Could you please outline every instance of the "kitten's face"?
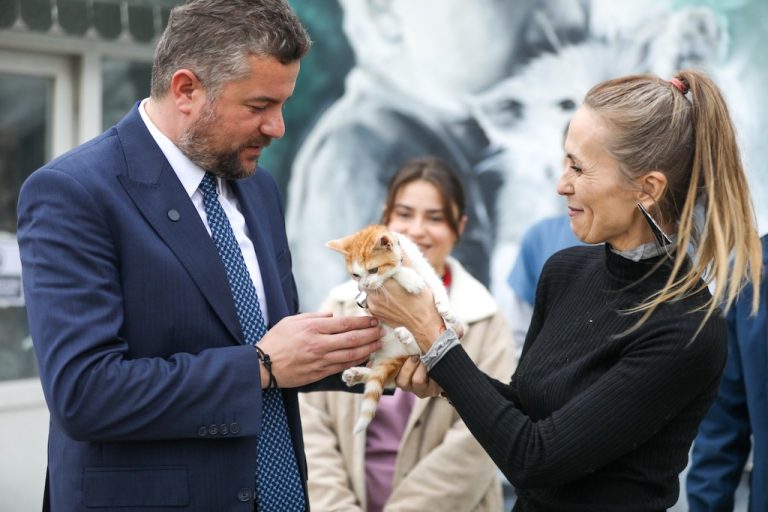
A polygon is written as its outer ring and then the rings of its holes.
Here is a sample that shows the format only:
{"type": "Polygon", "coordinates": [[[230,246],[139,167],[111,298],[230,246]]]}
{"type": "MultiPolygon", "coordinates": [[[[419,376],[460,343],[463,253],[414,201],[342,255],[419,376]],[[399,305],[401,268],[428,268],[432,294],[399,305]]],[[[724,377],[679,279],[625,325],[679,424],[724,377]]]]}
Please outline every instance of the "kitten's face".
{"type": "Polygon", "coordinates": [[[390,277],[401,265],[401,257],[399,245],[396,236],[384,226],[378,225],[371,225],[345,238],[329,241],[326,246],[343,254],[345,258],[346,271],[359,283],[359,289],[376,289],[381,287],[386,279],[390,277]]]}

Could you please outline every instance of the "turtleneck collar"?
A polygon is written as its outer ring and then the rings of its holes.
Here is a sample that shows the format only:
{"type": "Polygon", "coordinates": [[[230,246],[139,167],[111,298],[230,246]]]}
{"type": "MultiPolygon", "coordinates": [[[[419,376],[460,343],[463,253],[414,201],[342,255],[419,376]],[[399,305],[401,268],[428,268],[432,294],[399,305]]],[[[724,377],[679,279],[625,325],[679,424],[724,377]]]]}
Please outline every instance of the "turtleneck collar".
{"type": "Polygon", "coordinates": [[[674,255],[674,250],[670,249],[669,255],[662,250],[661,254],[648,257],[635,261],[621,252],[616,251],[606,242],[605,247],[606,266],[609,272],[613,277],[625,283],[642,280],[649,280],[654,283],[665,282],[670,273],[674,255]]]}

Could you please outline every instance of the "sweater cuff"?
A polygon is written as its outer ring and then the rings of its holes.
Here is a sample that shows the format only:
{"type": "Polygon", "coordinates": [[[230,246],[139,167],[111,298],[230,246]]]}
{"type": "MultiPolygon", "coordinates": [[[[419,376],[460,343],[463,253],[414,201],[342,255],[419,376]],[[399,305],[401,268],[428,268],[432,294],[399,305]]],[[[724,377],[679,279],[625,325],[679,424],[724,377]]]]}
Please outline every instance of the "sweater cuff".
{"type": "Polygon", "coordinates": [[[427,352],[420,357],[421,362],[426,366],[428,372],[432,370],[434,366],[438,363],[449,350],[460,344],[458,337],[452,329],[447,329],[442,333],[440,334],[427,352]]]}

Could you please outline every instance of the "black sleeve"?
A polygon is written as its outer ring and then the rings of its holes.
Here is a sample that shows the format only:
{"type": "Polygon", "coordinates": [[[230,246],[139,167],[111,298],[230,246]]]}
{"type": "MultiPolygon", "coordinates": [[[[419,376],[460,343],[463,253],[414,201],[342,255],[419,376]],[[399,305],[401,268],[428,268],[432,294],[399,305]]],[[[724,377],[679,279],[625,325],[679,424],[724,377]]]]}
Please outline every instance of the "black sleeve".
{"type": "Polygon", "coordinates": [[[521,411],[510,398],[511,389],[490,380],[478,369],[460,346],[452,349],[435,365],[430,374],[443,388],[472,433],[513,485],[522,488],[557,485],[580,478],[616,459],[649,439],[707,388],[717,385],[724,357],[718,342],[712,340],[720,335],[722,324],[716,321],[702,331],[695,342],[681,347],[679,327],[672,318],[666,325],[658,326],[639,338],[622,358],[600,378],[548,417],[535,422],[521,411]]]}

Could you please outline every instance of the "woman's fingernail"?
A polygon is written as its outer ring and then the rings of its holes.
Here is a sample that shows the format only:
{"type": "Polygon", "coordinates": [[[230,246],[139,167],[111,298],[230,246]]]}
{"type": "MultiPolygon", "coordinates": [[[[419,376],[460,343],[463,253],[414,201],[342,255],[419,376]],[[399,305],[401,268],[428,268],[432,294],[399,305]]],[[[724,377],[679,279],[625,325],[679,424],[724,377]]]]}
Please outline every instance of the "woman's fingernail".
{"type": "Polygon", "coordinates": [[[419,361],[419,356],[415,355],[414,355],[410,357],[411,362],[416,363],[420,362],[419,361]]]}

